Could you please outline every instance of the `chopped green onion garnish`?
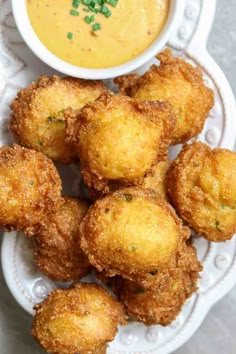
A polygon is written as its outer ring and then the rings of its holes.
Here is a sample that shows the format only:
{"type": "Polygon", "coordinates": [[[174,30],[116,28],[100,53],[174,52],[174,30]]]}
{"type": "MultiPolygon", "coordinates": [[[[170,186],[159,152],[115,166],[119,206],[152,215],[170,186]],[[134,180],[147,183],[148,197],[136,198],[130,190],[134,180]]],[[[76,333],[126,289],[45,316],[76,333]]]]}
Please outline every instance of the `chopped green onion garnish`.
{"type": "Polygon", "coordinates": [[[95,18],[93,14],[92,16],[87,16],[84,18],[87,24],[89,24],[93,22],[94,22],[95,18]]]}
{"type": "MultiPolygon", "coordinates": [[[[118,3],[119,0],[72,0],[71,4],[73,9],[70,10],[70,14],[73,16],[79,16],[79,11],[77,10],[81,4],[82,5],[83,5],[82,11],[87,12],[91,12],[94,14],[91,16],[85,16],[84,19],[87,24],[90,24],[95,21],[95,14],[101,13],[102,14],[107,18],[109,18],[112,14],[112,13],[108,6],[116,7],[118,3]]],[[[91,26],[93,31],[97,31],[101,29],[102,28],[101,23],[95,23],[91,26]]],[[[73,38],[73,33],[69,32],[67,36],[69,40],[73,38]]]]}
{"type": "Polygon", "coordinates": [[[102,5],[100,11],[102,11],[100,12],[104,14],[109,11],[109,9],[106,5],[102,5]]]}
{"type": "Polygon", "coordinates": [[[92,25],[92,30],[95,31],[101,30],[101,24],[99,23],[94,23],[96,24],[92,25]]]}
{"type": "Polygon", "coordinates": [[[67,37],[67,38],[71,40],[73,37],[73,33],[72,32],[68,32],[67,37]]]}
{"type": "Polygon", "coordinates": [[[72,7],[76,8],[77,9],[78,8],[80,4],[80,0],[73,0],[72,3],[72,7]]]}
{"type": "Polygon", "coordinates": [[[70,14],[74,16],[79,16],[79,12],[76,10],[72,10],[74,9],[70,10],[70,14]]]}
{"type": "Polygon", "coordinates": [[[109,10],[104,14],[106,18],[110,17],[112,14],[110,10],[109,10]]]}
{"type": "Polygon", "coordinates": [[[118,0],[106,0],[107,3],[114,7],[116,7],[117,6],[118,0]]]}
{"type": "Polygon", "coordinates": [[[82,0],[82,4],[85,5],[90,5],[92,1],[93,0],[82,0]]]}

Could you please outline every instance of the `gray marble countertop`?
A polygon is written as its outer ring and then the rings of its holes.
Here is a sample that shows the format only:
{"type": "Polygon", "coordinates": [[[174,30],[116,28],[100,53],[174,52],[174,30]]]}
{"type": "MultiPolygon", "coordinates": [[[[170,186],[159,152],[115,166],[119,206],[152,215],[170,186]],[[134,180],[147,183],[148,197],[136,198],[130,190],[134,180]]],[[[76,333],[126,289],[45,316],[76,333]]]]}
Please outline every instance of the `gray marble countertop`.
{"type": "MultiPolygon", "coordinates": [[[[182,348],[175,352],[175,354],[236,354],[236,339],[235,335],[236,315],[236,286],[232,291],[212,308],[199,330],[195,334],[182,348]]],[[[217,7],[215,20],[208,43],[208,47],[209,51],[227,76],[235,95],[236,95],[236,0],[217,0],[217,7]]],[[[236,125],[236,116],[235,123],[236,125]]],[[[236,152],[236,144],[235,149],[236,152]]]]}
{"type": "MultiPolygon", "coordinates": [[[[175,354],[236,354],[236,339],[235,335],[236,315],[236,286],[228,295],[212,308],[199,330],[195,334],[183,347],[178,350],[175,354]]],[[[40,354],[44,353],[29,335],[30,331],[32,318],[23,311],[15,301],[7,288],[0,269],[0,354],[40,354]]],[[[235,93],[236,93],[236,0],[217,0],[217,8],[215,22],[210,36],[208,45],[209,51],[224,71],[235,93]]],[[[203,0],[207,2],[212,0],[203,0]]]]}

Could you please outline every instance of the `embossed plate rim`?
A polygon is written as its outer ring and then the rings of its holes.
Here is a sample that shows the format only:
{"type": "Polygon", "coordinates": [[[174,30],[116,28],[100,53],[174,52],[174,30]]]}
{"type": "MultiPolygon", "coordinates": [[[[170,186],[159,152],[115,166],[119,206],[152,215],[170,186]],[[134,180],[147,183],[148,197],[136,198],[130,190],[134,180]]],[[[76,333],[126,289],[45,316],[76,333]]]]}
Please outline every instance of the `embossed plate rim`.
{"type": "MultiPolygon", "coordinates": [[[[210,1],[198,0],[185,0],[185,16],[188,20],[188,24],[198,21],[198,25],[195,32],[190,36],[190,40],[184,42],[184,36],[188,31],[188,27],[180,27],[178,35],[183,38],[183,41],[177,38],[171,39],[169,43],[171,47],[183,53],[188,59],[192,59],[206,70],[210,78],[216,85],[217,93],[222,103],[222,107],[225,118],[223,130],[225,131],[220,140],[220,146],[232,149],[236,133],[235,128],[231,116],[236,116],[235,101],[229,85],[224,75],[207,52],[206,47],[207,36],[210,30],[213,19],[215,4],[215,0],[210,1]],[[198,4],[201,4],[201,15],[199,19],[195,17],[197,11],[191,13],[191,5],[197,9],[198,4]]],[[[220,278],[215,287],[210,287],[205,291],[200,291],[199,293],[190,304],[192,313],[191,311],[190,321],[186,321],[184,326],[181,325],[179,329],[177,329],[175,337],[170,339],[163,345],[158,342],[154,343],[156,347],[150,350],[144,347],[146,343],[141,343],[144,350],[133,351],[131,346],[126,343],[122,350],[114,350],[110,348],[108,351],[111,354],[137,353],[154,354],[166,354],[175,350],[188,340],[200,325],[210,308],[233,287],[236,281],[234,273],[236,266],[236,256],[234,256],[229,268],[223,275],[223,280],[220,278]]],[[[10,267],[12,258],[9,258],[9,253],[16,237],[16,233],[12,233],[11,238],[5,234],[2,246],[2,265],[5,278],[10,289],[18,302],[25,308],[16,291],[15,281],[10,267]],[[11,276],[13,277],[10,281],[11,276]]],[[[209,251],[209,255],[215,256],[214,251],[218,246],[213,244],[209,251]]],[[[236,240],[234,239],[229,244],[236,248],[236,240]]],[[[8,2],[0,0],[0,5],[8,2]]],[[[212,257],[209,261],[213,261],[212,257]]]]}

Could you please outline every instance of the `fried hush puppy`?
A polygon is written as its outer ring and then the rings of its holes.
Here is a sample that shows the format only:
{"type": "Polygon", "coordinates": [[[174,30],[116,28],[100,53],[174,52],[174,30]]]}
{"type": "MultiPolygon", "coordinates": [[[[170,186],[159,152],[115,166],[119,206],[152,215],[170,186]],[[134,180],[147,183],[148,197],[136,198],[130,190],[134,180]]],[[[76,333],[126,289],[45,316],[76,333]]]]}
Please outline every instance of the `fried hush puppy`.
{"type": "Polygon", "coordinates": [[[236,165],[236,153],[225,149],[216,149],[212,150],[205,143],[197,142],[190,145],[186,145],[172,164],[168,172],[166,181],[169,194],[172,201],[181,216],[191,227],[196,233],[211,241],[220,242],[231,239],[236,230],[236,165]]]}
{"type": "Polygon", "coordinates": [[[96,201],[90,208],[80,224],[81,240],[81,247],[88,257],[90,262],[101,272],[110,277],[118,275],[136,282],[142,287],[156,289],[168,282],[168,274],[165,268],[173,266],[178,246],[183,233],[185,231],[171,206],[159,195],[150,190],[147,190],[135,187],[121,189],[108,195],[102,199],[96,201]]]}
{"type": "Polygon", "coordinates": [[[119,77],[114,81],[119,85],[121,91],[136,99],[155,101],[155,100],[168,101],[173,106],[175,114],[177,118],[177,123],[172,135],[172,144],[183,143],[196,136],[202,131],[206,119],[209,113],[214,104],[214,94],[212,90],[207,87],[204,83],[200,68],[194,67],[180,58],[173,57],[170,49],[167,49],[157,55],[157,57],[160,61],[160,66],[154,65],[141,77],[136,74],[127,75],[119,77]]]}
{"type": "MultiPolygon", "coordinates": [[[[167,161],[161,161],[154,165],[148,172],[144,177],[142,182],[140,185],[141,188],[150,189],[159,194],[163,197],[167,199],[168,199],[165,183],[165,177],[167,172],[170,165],[170,163],[167,159],[167,161]]],[[[86,186],[85,187],[84,183],[82,179],[82,188],[86,188],[86,192],[88,193],[88,197],[91,201],[95,201],[105,193],[102,193],[86,186]]],[[[112,184],[112,190],[114,191],[118,189],[119,189],[119,184],[112,184]]]]}
{"type": "Polygon", "coordinates": [[[43,153],[51,159],[65,163],[69,163],[76,159],[76,155],[71,145],[65,141],[65,128],[64,109],[70,107],[75,109],[79,109],[89,102],[94,100],[107,90],[104,84],[99,81],[88,81],[80,79],[70,78],[60,78],[56,76],[51,77],[41,76],[38,81],[34,82],[28,87],[19,91],[11,106],[12,112],[10,124],[10,128],[16,140],[19,144],[43,153]]]}
{"type": "Polygon", "coordinates": [[[167,159],[167,161],[162,161],[153,166],[149,173],[145,176],[142,185],[143,188],[148,189],[154,190],[154,191],[159,194],[163,196],[162,197],[166,198],[166,194],[165,177],[170,165],[170,163],[167,159]]]}
{"type": "Polygon", "coordinates": [[[52,279],[62,281],[71,281],[82,277],[88,274],[90,270],[90,265],[86,256],[80,247],[79,225],[88,208],[87,203],[78,199],[69,197],[64,197],[64,204],[56,211],[47,215],[41,223],[40,223],[38,231],[33,240],[34,258],[36,264],[45,275],[52,279]]]}
{"type": "Polygon", "coordinates": [[[167,154],[167,148],[169,144],[169,135],[175,124],[175,117],[169,104],[157,102],[140,102],[123,95],[115,95],[109,93],[101,95],[98,100],[90,103],[78,112],[67,110],[66,116],[67,122],[67,127],[66,131],[69,142],[73,143],[80,159],[83,177],[86,184],[98,191],[110,192],[112,184],[116,186],[123,185],[136,184],[156,162],[164,159],[167,154]]]}
{"type": "Polygon", "coordinates": [[[195,247],[184,244],[177,255],[177,264],[176,268],[170,270],[170,282],[166,288],[156,291],[147,290],[134,283],[124,279],[117,280],[115,284],[115,292],[125,307],[127,315],[133,319],[140,321],[149,326],[159,324],[165,327],[175,320],[186,300],[188,298],[197,290],[197,283],[199,276],[199,272],[203,269],[197,259],[195,247]]]}
{"type": "Polygon", "coordinates": [[[95,284],[75,283],[68,289],[57,289],[50,293],[47,299],[40,304],[35,306],[36,313],[33,322],[32,331],[32,335],[47,352],[52,353],[68,354],[83,353],[100,354],[105,353],[105,347],[107,343],[113,340],[117,332],[117,326],[126,324],[123,306],[114,299],[101,287],[95,284]]]}
{"type": "Polygon", "coordinates": [[[0,226],[8,231],[21,230],[36,224],[47,214],[58,208],[62,205],[63,201],[61,197],[61,191],[62,187],[59,175],[51,160],[42,154],[35,151],[24,148],[16,145],[12,147],[6,146],[0,147],[0,226]]]}

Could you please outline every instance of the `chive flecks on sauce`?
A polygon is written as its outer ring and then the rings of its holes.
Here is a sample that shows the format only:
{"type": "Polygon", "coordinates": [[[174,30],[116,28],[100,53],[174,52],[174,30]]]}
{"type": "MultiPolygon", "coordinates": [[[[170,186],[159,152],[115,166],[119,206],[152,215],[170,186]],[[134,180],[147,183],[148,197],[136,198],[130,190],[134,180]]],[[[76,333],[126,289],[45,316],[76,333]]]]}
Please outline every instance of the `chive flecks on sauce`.
{"type": "Polygon", "coordinates": [[[95,31],[100,30],[101,29],[101,25],[102,24],[96,23],[92,25],[92,30],[95,31]]]}
{"type": "Polygon", "coordinates": [[[71,40],[73,37],[73,33],[72,32],[68,32],[67,37],[67,38],[71,40]]]}
{"type": "Polygon", "coordinates": [[[70,14],[73,16],[79,16],[79,12],[76,10],[72,10],[74,9],[70,10],[70,14]]]}
{"type": "Polygon", "coordinates": [[[93,22],[94,22],[95,18],[93,14],[92,16],[85,16],[85,18],[84,18],[87,24],[89,24],[93,22]]]}
{"type": "MultiPolygon", "coordinates": [[[[89,25],[95,21],[95,15],[99,13],[103,15],[107,18],[108,18],[113,14],[108,6],[110,6],[114,8],[117,6],[119,0],[73,0],[71,4],[72,8],[69,12],[71,16],[79,16],[79,12],[78,10],[80,6],[83,6],[82,11],[87,12],[87,13],[91,12],[94,14],[90,16],[89,15],[84,17],[84,21],[89,25]]],[[[101,23],[97,22],[97,23],[92,24],[91,28],[93,32],[95,32],[102,29],[101,23]]],[[[69,32],[68,31],[67,38],[71,40],[73,37],[73,33],[69,32]]]]}
{"type": "Polygon", "coordinates": [[[80,0],[73,0],[72,5],[73,8],[77,9],[78,8],[80,4],[80,0]]]}

